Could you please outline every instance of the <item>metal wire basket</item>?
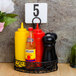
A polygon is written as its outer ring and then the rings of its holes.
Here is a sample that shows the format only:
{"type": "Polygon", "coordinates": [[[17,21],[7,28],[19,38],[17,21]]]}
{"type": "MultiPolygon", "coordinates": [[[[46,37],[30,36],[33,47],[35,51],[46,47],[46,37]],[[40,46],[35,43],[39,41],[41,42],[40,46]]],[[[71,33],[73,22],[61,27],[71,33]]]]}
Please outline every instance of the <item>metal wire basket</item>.
{"type": "Polygon", "coordinates": [[[18,60],[15,60],[15,62],[18,62],[18,65],[16,64],[14,65],[14,69],[21,72],[30,73],[46,73],[56,71],[58,69],[57,62],[58,64],[58,60],[55,60],[47,62],[26,62],[26,63],[18,60]],[[17,65],[23,66],[21,65],[25,63],[25,66],[24,67],[20,67],[17,65]],[[28,65],[27,66],[27,64],[28,64],[28,65]]]}

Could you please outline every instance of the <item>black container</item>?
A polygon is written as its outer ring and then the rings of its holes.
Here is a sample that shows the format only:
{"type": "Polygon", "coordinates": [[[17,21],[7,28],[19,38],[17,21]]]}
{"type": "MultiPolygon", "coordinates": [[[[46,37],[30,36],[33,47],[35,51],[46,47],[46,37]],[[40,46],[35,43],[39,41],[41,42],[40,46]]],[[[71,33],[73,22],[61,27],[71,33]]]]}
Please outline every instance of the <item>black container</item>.
{"type": "MultiPolygon", "coordinates": [[[[56,60],[52,61],[44,62],[32,62],[33,65],[38,65],[42,64],[42,66],[40,67],[32,67],[29,69],[28,69],[25,67],[17,67],[17,65],[14,66],[14,69],[21,72],[28,73],[47,73],[52,72],[57,70],[58,68],[57,63],[59,62],[56,60]]],[[[21,61],[17,60],[15,60],[19,62],[19,66],[21,63],[21,61]]],[[[31,67],[31,63],[30,62],[26,62],[27,65],[29,63],[31,67]]]]}
{"type": "MultiPolygon", "coordinates": [[[[58,59],[55,51],[55,45],[57,37],[58,36],[54,33],[46,33],[46,34],[43,38],[44,48],[44,52],[42,61],[44,62],[53,61],[58,59]]],[[[47,65],[48,65],[48,64],[47,63],[47,65]]]]}
{"type": "Polygon", "coordinates": [[[56,41],[55,40],[57,39],[57,35],[54,33],[46,33],[46,34],[43,38],[44,48],[43,61],[43,62],[46,61],[52,61],[57,59],[57,56],[55,50],[55,45],[56,41]]]}

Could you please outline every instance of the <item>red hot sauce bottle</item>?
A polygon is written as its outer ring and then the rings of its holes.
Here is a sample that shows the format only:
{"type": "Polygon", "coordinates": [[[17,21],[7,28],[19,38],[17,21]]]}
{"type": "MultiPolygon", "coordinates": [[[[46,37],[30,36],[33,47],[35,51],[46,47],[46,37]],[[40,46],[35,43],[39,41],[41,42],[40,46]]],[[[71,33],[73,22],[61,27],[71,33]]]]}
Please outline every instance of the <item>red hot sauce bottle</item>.
{"type": "MultiPolygon", "coordinates": [[[[33,30],[34,37],[36,46],[36,62],[42,62],[43,50],[43,44],[42,39],[45,34],[40,28],[39,30],[39,25],[37,23],[36,29],[33,30]]],[[[42,64],[37,64],[37,67],[40,67],[41,65],[42,64]]]]}

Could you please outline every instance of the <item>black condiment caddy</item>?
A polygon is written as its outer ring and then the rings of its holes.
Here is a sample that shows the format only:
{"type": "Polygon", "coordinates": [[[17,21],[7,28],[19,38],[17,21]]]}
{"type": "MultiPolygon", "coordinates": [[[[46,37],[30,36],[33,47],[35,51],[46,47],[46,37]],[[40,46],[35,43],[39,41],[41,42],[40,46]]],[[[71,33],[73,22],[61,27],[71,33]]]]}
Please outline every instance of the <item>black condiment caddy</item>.
{"type": "MultiPolygon", "coordinates": [[[[26,73],[47,73],[55,71],[58,69],[57,62],[58,64],[58,60],[52,60],[54,61],[44,62],[31,62],[35,65],[36,64],[40,65],[41,64],[45,66],[37,67],[31,67],[31,69],[27,69],[24,67],[19,68],[21,67],[15,67],[18,65],[14,66],[14,68],[15,70],[26,73]]],[[[21,63],[20,60],[19,62],[21,63]]],[[[26,63],[27,63],[27,62],[26,61],[26,63]]],[[[31,66],[31,63],[30,64],[31,66]]]]}
{"type": "MultiPolygon", "coordinates": [[[[54,33],[49,33],[51,32],[47,33],[46,33],[42,40],[43,40],[44,47],[44,51],[43,55],[42,62],[25,62],[18,60],[15,59],[14,63],[14,69],[21,72],[28,73],[47,73],[55,71],[58,69],[58,65],[56,64],[58,64],[58,60],[55,49],[55,45],[57,37],[58,36],[54,33]],[[26,68],[26,65],[26,64],[30,64],[27,66],[29,68],[26,68]],[[22,65],[23,63],[25,66],[23,68],[22,65]],[[16,64],[15,64],[17,61],[18,65],[16,64]],[[30,66],[33,65],[35,66],[30,66]],[[20,64],[20,68],[19,66],[20,64]],[[37,67],[37,65],[38,65],[38,66],[37,67]]],[[[41,20],[41,19],[37,17],[36,17],[32,20],[33,26],[33,28],[36,28],[36,24],[34,23],[34,19],[37,18],[40,20],[39,26],[40,28],[41,20]]]]}
{"type": "MultiPolygon", "coordinates": [[[[58,65],[58,60],[57,56],[55,52],[55,45],[56,41],[55,40],[57,39],[57,35],[54,33],[46,33],[46,34],[43,38],[44,45],[45,49],[44,47],[44,52],[42,62],[24,62],[26,64],[24,65],[29,64],[29,66],[27,66],[28,68],[27,70],[26,66],[24,67],[19,68],[21,67],[17,67],[17,65],[14,66],[14,69],[21,72],[30,73],[47,73],[52,72],[57,70],[58,68],[57,63],[58,65]],[[31,65],[36,65],[32,67],[31,65]],[[37,66],[38,64],[39,66],[40,67],[37,66]],[[30,68],[29,69],[29,67],[30,67],[30,68]]],[[[15,60],[16,63],[16,61],[20,64],[19,65],[23,63],[23,62],[19,61],[19,60],[15,60]]]]}

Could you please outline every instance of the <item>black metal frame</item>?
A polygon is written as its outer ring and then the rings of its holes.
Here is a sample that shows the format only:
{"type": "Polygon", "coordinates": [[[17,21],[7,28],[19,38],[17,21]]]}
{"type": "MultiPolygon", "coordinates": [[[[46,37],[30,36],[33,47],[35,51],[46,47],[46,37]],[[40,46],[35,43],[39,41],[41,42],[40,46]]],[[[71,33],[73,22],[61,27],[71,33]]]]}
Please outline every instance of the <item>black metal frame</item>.
{"type": "Polygon", "coordinates": [[[32,19],[32,23],[34,30],[36,28],[36,24],[38,23],[35,23],[34,22],[35,19],[39,19],[40,23],[39,24],[38,22],[40,28],[41,23],[41,19],[39,17],[35,17],[32,19]]]}
{"type": "MultiPolygon", "coordinates": [[[[55,61],[43,62],[32,62],[32,64],[36,65],[34,64],[38,65],[42,65],[39,67],[32,67],[29,69],[26,68],[26,66],[24,67],[19,67],[16,65],[14,65],[14,69],[21,72],[28,73],[47,73],[52,72],[57,70],[58,68],[57,63],[58,65],[58,60],[53,60],[55,61]]],[[[14,61],[19,61],[19,64],[23,61],[17,60],[14,61]]],[[[26,64],[30,63],[31,66],[31,63],[29,62],[25,62],[25,66],[26,64]]]]}

